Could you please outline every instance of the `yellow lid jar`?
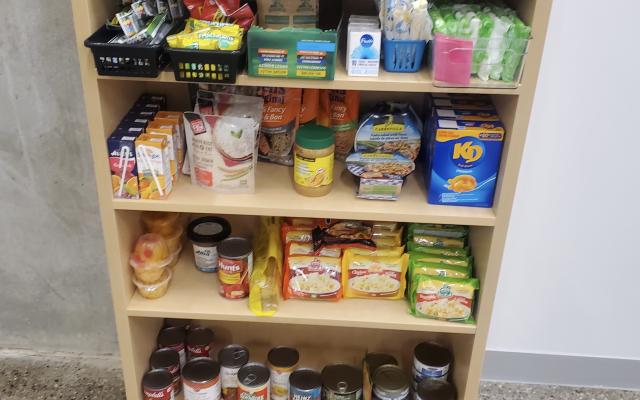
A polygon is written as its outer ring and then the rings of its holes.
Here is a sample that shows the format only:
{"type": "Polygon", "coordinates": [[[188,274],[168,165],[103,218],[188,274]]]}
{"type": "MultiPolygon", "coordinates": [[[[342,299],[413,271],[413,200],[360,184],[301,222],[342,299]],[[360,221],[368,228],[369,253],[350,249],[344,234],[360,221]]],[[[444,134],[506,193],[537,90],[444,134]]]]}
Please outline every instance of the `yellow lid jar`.
{"type": "Polygon", "coordinates": [[[312,124],[307,124],[299,128],[296,134],[294,150],[294,187],[297,192],[305,196],[314,197],[319,197],[328,194],[331,190],[333,180],[333,176],[335,141],[335,135],[332,129],[312,124]]]}

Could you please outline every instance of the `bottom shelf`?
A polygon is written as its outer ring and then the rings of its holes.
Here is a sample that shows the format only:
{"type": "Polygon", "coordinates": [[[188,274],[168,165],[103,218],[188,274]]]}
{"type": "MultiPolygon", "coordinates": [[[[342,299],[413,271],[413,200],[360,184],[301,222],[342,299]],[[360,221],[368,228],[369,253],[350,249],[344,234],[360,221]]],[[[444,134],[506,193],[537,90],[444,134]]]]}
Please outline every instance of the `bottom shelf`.
{"type": "MultiPolygon", "coordinates": [[[[457,388],[460,400],[472,400],[476,398],[465,397],[467,381],[470,369],[471,351],[474,339],[473,335],[391,330],[336,327],[328,327],[240,322],[219,322],[192,320],[191,326],[203,326],[211,328],[215,334],[212,354],[214,358],[223,346],[230,344],[242,344],[249,349],[251,362],[266,363],[268,350],[276,346],[282,345],[296,348],[300,354],[299,367],[306,367],[320,371],[326,365],[341,362],[361,368],[364,355],[368,352],[381,352],[391,354],[396,358],[406,374],[410,376],[413,363],[413,350],[418,343],[426,341],[439,344],[449,349],[453,357],[453,361],[449,374],[449,379],[457,388]]],[[[127,398],[131,400],[140,398],[140,384],[142,377],[147,370],[149,356],[156,346],[156,337],[163,324],[163,318],[149,318],[129,317],[132,334],[133,358],[133,372],[127,381],[127,398]]]]}
{"type": "Polygon", "coordinates": [[[135,293],[127,308],[127,315],[141,317],[162,317],[230,321],[260,322],[282,324],[295,324],[401,330],[474,334],[477,325],[446,322],[417,318],[409,314],[407,310],[408,306],[405,300],[380,300],[346,299],[336,302],[308,301],[294,300],[281,301],[277,313],[271,317],[258,317],[249,310],[246,300],[230,300],[222,298],[218,293],[217,275],[200,272],[194,266],[192,248],[187,244],[178,263],[174,268],[174,276],[166,296],[153,300],[148,300],[135,293]]]}

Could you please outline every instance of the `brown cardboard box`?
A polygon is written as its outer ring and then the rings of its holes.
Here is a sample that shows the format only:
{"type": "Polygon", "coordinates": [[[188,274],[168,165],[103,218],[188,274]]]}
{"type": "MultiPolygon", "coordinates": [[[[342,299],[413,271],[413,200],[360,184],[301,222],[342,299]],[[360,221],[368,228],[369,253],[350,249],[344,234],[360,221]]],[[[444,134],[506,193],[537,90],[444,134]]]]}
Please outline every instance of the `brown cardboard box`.
{"type": "Polygon", "coordinates": [[[318,21],[318,0],[257,0],[259,21],[260,27],[277,29],[288,26],[292,26],[306,28],[313,28],[317,27],[318,21]]]}

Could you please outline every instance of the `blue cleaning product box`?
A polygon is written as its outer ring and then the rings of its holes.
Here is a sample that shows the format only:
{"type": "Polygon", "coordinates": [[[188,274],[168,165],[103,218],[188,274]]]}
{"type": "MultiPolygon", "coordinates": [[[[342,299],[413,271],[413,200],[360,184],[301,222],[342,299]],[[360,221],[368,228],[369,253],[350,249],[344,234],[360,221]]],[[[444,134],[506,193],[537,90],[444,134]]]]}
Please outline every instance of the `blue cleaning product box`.
{"type": "Polygon", "coordinates": [[[450,205],[480,207],[492,207],[497,178],[505,134],[504,127],[500,121],[471,121],[439,119],[433,121],[431,128],[427,175],[428,203],[440,205],[450,205]]]}

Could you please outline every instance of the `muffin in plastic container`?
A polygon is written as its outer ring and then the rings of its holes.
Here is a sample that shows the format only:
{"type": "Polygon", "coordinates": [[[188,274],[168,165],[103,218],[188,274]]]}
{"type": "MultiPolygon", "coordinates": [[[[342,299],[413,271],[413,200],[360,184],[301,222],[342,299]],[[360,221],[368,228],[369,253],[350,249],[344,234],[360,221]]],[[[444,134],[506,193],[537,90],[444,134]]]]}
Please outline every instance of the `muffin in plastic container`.
{"type": "Polygon", "coordinates": [[[180,213],[170,212],[159,212],[147,211],[142,213],[141,220],[146,232],[157,233],[167,237],[174,233],[177,228],[181,226],[180,213]]]}
{"type": "Polygon", "coordinates": [[[158,282],[163,278],[163,274],[172,260],[172,254],[169,250],[166,240],[160,235],[155,233],[149,233],[139,237],[136,243],[133,251],[129,258],[129,262],[134,271],[135,278],[144,284],[150,284],[158,282]]]}
{"type": "Polygon", "coordinates": [[[183,249],[183,247],[181,243],[178,248],[175,252],[173,252],[171,256],[171,260],[169,264],[168,265],[169,268],[173,268],[177,263],[180,257],[181,252],[183,249]]]}
{"type": "Polygon", "coordinates": [[[133,277],[133,283],[135,284],[140,295],[148,299],[156,299],[161,297],[165,295],[167,291],[172,277],[172,271],[168,268],[163,268],[162,271],[161,278],[158,282],[154,283],[145,283],[133,277]]]}

